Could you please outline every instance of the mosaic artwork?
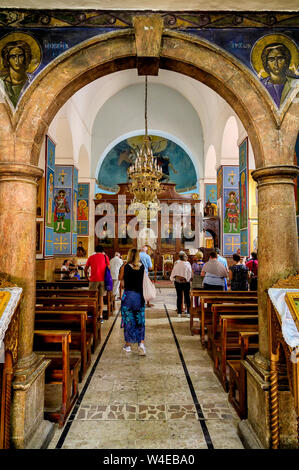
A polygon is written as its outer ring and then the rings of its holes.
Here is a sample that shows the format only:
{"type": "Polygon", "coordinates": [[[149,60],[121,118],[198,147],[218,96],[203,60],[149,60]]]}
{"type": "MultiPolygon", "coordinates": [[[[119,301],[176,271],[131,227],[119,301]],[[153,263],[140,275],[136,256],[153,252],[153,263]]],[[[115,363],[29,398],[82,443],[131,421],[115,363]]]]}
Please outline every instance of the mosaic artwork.
{"type": "Polygon", "coordinates": [[[79,237],[78,235],[77,240],[77,249],[76,256],[81,258],[85,258],[88,257],[88,237],[79,237]]]}
{"type": "Polygon", "coordinates": [[[240,228],[240,222],[239,199],[239,190],[232,190],[224,189],[223,198],[223,208],[224,212],[223,225],[223,229],[224,233],[234,233],[239,232],[240,228]]]}
{"type": "Polygon", "coordinates": [[[77,216],[77,229],[78,235],[89,235],[89,223],[88,225],[89,217],[89,183],[78,183],[78,193],[77,216]]]}
{"type": "Polygon", "coordinates": [[[241,256],[246,257],[249,255],[249,251],[248,234],[248,228],[246,228],[240,230],[240,252],[241,256]]]}
{"type": "MultiPolygon", "coordinates": [[[[188,155],[181,147],[171,140],[158,136],[150,136],[152,143],[153,153],[157,158],[158,163],[162,166],[163,176],[162,182],[176,183],[176,192],[184,192],[196,189],[197,179],[195,168],[191,159],[188,155]]],[[[98,186],[103,189],[108,191],[117,192],[118,188],[117,183],[124,183],[128,182],[127,173],[128,168],[136,160],[136,151],[141,147],[144,136],[140,135],[125,140],[117,144],[106,156],[101,166],[98,177],[98,186]]]]}
{"type": "MultiPolygon", "coordinates": [[[[164,22],[164,27],[205,40],[219,47],[233,56],[249,69],[252,74],[262,83],[278,108],[282,106],[287,97],[298,84],[298,13],[254,12],[250,13],[212,12],[146,12],[141,13],[161,16],[164,22]]],[[[49,63],[74,46],[93,37],[110,32],[133,27],[134,11],[105,11],[97,10],[85,11],[55,10],[51,11],[27,10],[15,10],[0,9],[0,80],[2,88],[14,108],[24,92],[34,79],[49,63]],[[16,60],[19,64],[15,74],[10,74],[16,60]]]]}
{"type": "Polygon", "coordinates": [[[240,247],[240,234],[231,235],[229,234],[223,234],[223,256],[232,256],[240,247]]]}
{"type": "Polygon", "coordinates": [[[54,185],[55,163],[55,145],[53,141],[46,135],[46,142],[45,181],[46,188],[45,189],[45,214],[44,253],[44,257],[53,256],[53,241],[54,219],[54,185]]]}

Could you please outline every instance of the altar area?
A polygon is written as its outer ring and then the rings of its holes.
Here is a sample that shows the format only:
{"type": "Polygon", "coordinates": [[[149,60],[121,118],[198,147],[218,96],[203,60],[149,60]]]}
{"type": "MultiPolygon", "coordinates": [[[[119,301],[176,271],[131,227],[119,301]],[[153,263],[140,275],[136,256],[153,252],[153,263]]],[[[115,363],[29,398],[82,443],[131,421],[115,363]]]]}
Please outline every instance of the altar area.
{"type": "Polygon", "coordinates": [[[180,194],[175,191],[175,184],[169,183],[163,183],[162,191],[158,196],[161,208],[153,218],[145,224],[137,220],[135,211],[129,209],[133,198],[126,183],[121,183],[117,194],[98,193],[94,201],[95,207],[95,246],[101,244],[110,259],[117,250],[124,258],[131,247],[139,249],[146,244],[149,248],[148,252],[152,259],[154,270],[163,272],[163,276],[167,279],[167,273],[172,267],[173,263],[178,257],[179,251],[184,250],[192,257],[196,252],[199,246],[199,234],[201,230],[200,200],[197,193],[180,194]]]}

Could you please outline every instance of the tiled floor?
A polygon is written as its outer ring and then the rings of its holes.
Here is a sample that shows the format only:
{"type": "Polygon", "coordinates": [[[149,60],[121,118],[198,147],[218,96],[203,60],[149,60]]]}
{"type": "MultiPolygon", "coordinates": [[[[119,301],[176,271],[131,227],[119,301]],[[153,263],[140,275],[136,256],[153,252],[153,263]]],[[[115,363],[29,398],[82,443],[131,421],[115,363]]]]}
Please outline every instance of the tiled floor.
{"type": "MultiPolygon", "coordinates": [[[[146,309],[146,339],[147,355],[143,357],[137,354],[137,344],[133,348],[132,354],[122,351],[123,341],[123,331],[120,327],[120,318],[117,319],[99,362],[92,376],[79,408],[71,423],[62,445],[63,449],[141,449],[145,448],[174,449],[207,449],[207,443],[211,442],[214,448],[240,449],[244,448],[237,434],[238,417],[228,401],[227,396],[213,372],[212,363],[206,351],[202,349],[198,336],[190,336],[189,321],[186,317],[178,318],[175,311],[175,290],[163,288],[159,289],[154,308],[146,309]],[[190,389],[169,322],[164,305],[165,303],[191,381],[190,389]],[[194,397],[198,400],[199,406],[195,406],[194,397]],[[193,385],[193,397],[191,393],[193,385]]],[[[115,317],[104,322],[102,331],[103,341],[93,356],[94,362],[101,349],[115,317]]],[[[63,431],[56,428],[54,437],[48,448],[55,448],[63,431]]],[[[91,366],[84,381],[80,386],[81,392],[91,370],[91,366]]]]}

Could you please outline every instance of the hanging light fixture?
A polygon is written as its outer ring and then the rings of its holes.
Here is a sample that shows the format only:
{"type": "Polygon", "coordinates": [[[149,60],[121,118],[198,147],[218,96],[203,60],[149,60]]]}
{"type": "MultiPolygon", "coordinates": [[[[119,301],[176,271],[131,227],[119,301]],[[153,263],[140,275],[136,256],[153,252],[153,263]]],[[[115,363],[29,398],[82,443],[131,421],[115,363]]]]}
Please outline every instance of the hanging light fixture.
{"type": "Polygon", "coordinates": [[[133,164],[128,168],[127,172],[130,184],[129,185],[129,192],[134,195],[132,203],[135,205],[138,212],[137,217],[144,220],[155,216],[159,210],[160,206],[157,196],[160,191],[161,193],[162,166],[158,164],[156,159],[153,154],[150,137],[148,136],[147,115],[147,75],[145,78],[145,134],[141,148],[137,152],[137,156],[133,164]],[[143,207],[139,205],[143,203],[143,207]]]}

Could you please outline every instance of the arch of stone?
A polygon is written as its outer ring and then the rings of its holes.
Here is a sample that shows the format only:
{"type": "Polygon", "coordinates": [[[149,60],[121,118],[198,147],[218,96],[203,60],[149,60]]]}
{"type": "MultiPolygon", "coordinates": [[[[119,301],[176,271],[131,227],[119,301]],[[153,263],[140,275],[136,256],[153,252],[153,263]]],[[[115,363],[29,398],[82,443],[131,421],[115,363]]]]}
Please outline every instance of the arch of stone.
{"type": "Polygon", "coordinates": [[[43,419],[43,397],[38,391],[43,389],[45,363],[33,353],[33,339],[35,300],[35,277],[36,195],[37,182],[43,171],[37,167],[43,137],[56,113],[71,96],[85,85],[102,76],[125,69],[137,68],[139,74],[157,75],[160,68],[178,72],[200,81],[214,90],[232,107],[243,123],[253,147],[256,169],[252,175],[258,183],[259,251],[259,352],[252,358],[248,373],[249,379],[248,420],[242,423],[242,431],[245,435],[253,430],[265,447],[269,447],[270,431],[268,408],[269,372],[269,354],[266,303],[266,290],[280,278],[293,274],[298,271],[298,250],[294,192],[294,179],[299,172],[299,168],[293,165],[293,156],[299,125],[299,102],[291,96],[279,112],[275,107],[262,85],[238,61],[215,46],[200,39],[195,39],[180,33],[163,30],[162,26],[145,17],[143,21],[148,23],[152,36],[150,41],[144,35],[144,23],[126,31],[108,33],[84,42],[61,55],[42,71],[23,96],[14,115],[5,101],[0,102],[0,245],[1,272],[9,274],[12,280],[24,289],[21,311],[20,340],[19,358],[14,386],[12,439],[15,447],[24,448],[37,430],[41,433],[46,431],[46,423],[43,419]],[[30,407],[31,420],[25,419],[30,407]]]}

